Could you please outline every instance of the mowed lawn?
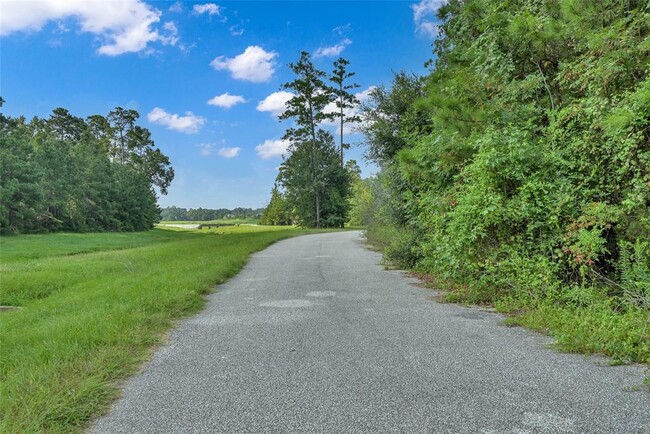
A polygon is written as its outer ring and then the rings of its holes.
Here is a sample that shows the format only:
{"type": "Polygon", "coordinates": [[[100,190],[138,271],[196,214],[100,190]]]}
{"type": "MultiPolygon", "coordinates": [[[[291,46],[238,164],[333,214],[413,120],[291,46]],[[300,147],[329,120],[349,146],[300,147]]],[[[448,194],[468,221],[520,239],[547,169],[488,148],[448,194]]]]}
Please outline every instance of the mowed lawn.
{"type": "Polygon", "coordinates": [[[243,226],[222,231],[184,231],[157,229],[141,233],[57,234],[4,237],[0,239],[0,305],[21,306],[18,310],[0,312],[0,433],[80,432],[92,418],[102,413],[119,394],[119,382],[136,371],[138,367],[165,338],[165,334],[176,320],[200,309],[204,302],[203,295],[213,290],[216,285],[237,273],[251,254],[277,240],[307,232],[294,229],[243,226]]]}

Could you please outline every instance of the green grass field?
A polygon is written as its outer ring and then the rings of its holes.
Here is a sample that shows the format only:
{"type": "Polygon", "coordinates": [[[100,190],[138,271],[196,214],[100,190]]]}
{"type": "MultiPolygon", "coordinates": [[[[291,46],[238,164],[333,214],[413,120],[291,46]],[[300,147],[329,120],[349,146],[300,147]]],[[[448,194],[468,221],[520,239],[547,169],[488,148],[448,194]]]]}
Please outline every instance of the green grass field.
{"type": "Polygon", "coordinates": [[[200,220],[202,221],[161,221],[160,223],[161,225],[170,224],[207,224],[209,223],[216,224],[220,223],[225,224],[257,224],[260,220],[257,218],[252,218],[230,219],[200,220]]]}
{"type": "Polygon", "coordinates": [[[136,371],[140,365],[163,340],[174,321],[200,309],[204,302],[203,295],[213,290],[214,286],[237,273],[251,254],[277,240],[307,232],[291,228],[271,228],[243,226],[222,231],[191,231],[158,229],[141,233],[58,234],[0,237],[1,281],[0,305],[21,306],[19,310],[0,312],[0,433],[56,432],[77,432],[82,430],[92,418],[102,413],[117,395],[119,382],[136,371]]]}

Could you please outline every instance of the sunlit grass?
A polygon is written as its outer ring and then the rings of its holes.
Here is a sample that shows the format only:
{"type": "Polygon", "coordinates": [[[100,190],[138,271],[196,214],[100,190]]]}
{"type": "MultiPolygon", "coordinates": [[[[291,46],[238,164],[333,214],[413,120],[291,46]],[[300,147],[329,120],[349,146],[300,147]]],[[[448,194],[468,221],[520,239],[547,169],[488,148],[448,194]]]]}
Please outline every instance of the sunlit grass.
{"type": "Polygon", "coordinates": [[[260,219],[252,217],[253,218],[244,218],[222,219],[207,220],[193,221],[161,221],[160,223],[161,225],[170,224],[228,224],[257,224],[260,219]]]}
{"type": "Polygon", "coordinates": [[[88,421],[101,412],[117,395],[117,382],[134,373],[139,365],[164,338],[164,334],[177,319],[198,310],[204,303],[202,295],[211,291],[215,285],[234,275],[245,263],[250,254],[277,240],[307,232],[288,228],[233,227],[202,231],[176,231],[156,230],[144,233],[116,234],[58,234],[1,238],[2,265],[0,305],[21,306],[20,310],[0,312],[0,432],[80,432],[88,421]]]}

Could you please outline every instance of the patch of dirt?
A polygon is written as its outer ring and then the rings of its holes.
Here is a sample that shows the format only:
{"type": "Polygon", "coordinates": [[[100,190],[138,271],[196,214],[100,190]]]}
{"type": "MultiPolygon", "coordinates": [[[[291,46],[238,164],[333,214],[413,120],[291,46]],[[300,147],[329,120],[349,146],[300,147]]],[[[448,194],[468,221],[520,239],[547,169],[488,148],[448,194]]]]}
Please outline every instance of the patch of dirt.
{"type": "Polygon", "coordinates": [[[429,301],[440,303],[448,303],[447,301],[444,293],[440,293],[430,296],[428,296],[427,299],[429,301]]]}

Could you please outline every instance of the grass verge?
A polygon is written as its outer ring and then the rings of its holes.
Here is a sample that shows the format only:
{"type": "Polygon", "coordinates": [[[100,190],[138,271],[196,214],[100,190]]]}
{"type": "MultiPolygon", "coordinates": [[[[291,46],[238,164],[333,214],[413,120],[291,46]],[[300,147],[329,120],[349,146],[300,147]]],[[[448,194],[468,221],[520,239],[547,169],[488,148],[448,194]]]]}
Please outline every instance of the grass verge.
{"type": "Polygon", "coordinates": [[[116,384],[137,370],[176,320],[200,309],[204,302],[203,295],[239,271],[251,254],[278,240],[308,232],[294,229],[254,231],[245,227],[227,234],[156,230],[144,233],[126,234],[61,234],[7,237],[0,239],[2,270],[0,305],[21,306],[19,310],[0,312],[0,433],[54,432],[79,432],[87,422],[103,411],[119,392],[116,384]]]}

